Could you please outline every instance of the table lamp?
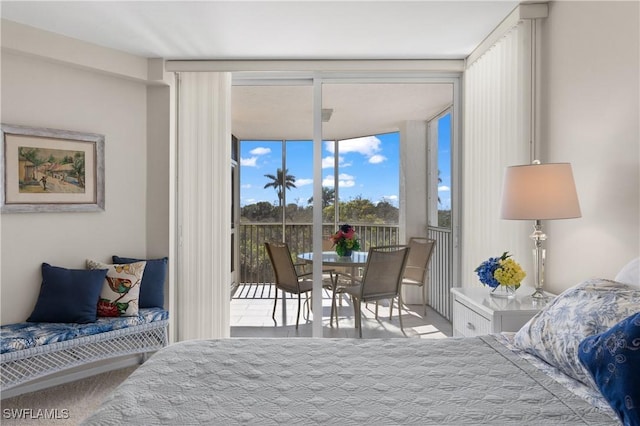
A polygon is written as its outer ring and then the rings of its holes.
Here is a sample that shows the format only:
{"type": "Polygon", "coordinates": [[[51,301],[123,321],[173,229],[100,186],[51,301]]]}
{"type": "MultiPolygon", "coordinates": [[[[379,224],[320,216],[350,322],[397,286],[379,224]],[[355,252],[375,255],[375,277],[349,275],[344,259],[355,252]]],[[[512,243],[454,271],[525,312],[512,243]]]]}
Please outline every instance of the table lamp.
{"type": "Polygon", "coordinates": [[[577,218],[581,217],[581,213],[570,163],[557,163],[541,164],[536,160],[533,164],[507,167],[504,174],[502,195],[501,218],[519,220],[534,220],[534,230],[530,237],[534,243],[534,274],[535,290],[532,296],[535,300],[545,300],[546,296],[543,291],[544,277],[545,250],[542,243],[548,238],[542,230],[541,220],[577,218]]]}

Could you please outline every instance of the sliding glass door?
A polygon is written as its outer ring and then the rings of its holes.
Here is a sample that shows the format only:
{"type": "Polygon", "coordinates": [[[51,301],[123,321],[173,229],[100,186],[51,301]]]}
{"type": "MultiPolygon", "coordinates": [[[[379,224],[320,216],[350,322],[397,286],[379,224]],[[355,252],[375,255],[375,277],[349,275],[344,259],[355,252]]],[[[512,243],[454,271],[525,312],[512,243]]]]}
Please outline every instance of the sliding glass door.
{"type": "MultiPolygon", "coordinates": [[[[376,77],[375,81],[350,78],[327,78],[267,80],[252,75],[251,79],[235,78],[232,92],[233,118],[233,135],[240,140],[239,177],[238,181],[240,224],[236,233],[239,264],[239,290],[247,297],[273,298],[275,294],[267,289],[274,280],[271,266],[263,248],[265,241],[283,241],[289,244],[294,258],[298,253],[313,251],[313,238],[323,238],[334,232],[341,223],[354,224],[360,237],[363,251],[377,245],[404,243],[410,236],[426,235],[433,207],[427,197],[438,197],[437,187],[432,191],[426,177],[427,170],[434,168],[427,163],[427,120],[453,103],[456,78],[433,81],[376,77]],[[321,209],[321,235],[314,235],[314,209],[321,209]],[[320,138],[314,132],[314,117],[321,127],[320,138]],[[320,178],[314,177],[314,168],[321,168],[320,178]]],[[[329,308],[323,304],[322,309],[313,309],[312,318],[322,322],[320,334],[333,335],[328,327],[329,308]]],[[[276,317],[279,326],[286,322],[291,313],[283,312],[276,317]]],[[[301,327],[300,335],[309,335],[310,329],[301,327]]],[[[322,298],[322,291],[313,295],[322,298]]],[[[314,325],[313,336],[318,332],[314,325]]]]}

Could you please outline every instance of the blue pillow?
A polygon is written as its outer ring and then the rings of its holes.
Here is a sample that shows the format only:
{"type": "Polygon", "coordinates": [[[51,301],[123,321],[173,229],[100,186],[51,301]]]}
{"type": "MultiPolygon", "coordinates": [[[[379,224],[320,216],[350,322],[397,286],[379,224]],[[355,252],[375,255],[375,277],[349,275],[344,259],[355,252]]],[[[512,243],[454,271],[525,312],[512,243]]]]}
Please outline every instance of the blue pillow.
{"type": "Polygon", "coordinates": [[[75,270],[52,266],[46,263],[42,263],[42,281],[37,302],[33,311],[27,320],[29,322],[72,323],[90,323],[97,321],[97,304],[107,271],[103,269],[89,270],[75,270]]]}
{"type": "Polygon", "coordinates": [[[579,359],[592,376],[598,388],[622,421],[624,425],[640,425],[640,311],[622,321],[603,333],[591,336],[583,340],[579,346],[579,359]]]}
{"type": "Polygon", "coordinates": [[[118,264],[125,264],[143,261],[147,261],[146,266],[144,271],[140,288],[139,303],[139,308],[164,308],[164,287],[167,271],[168,258],[152,259],[148,260],[142,259],[119,257],[114,255],[112,261],[118,264]]]}

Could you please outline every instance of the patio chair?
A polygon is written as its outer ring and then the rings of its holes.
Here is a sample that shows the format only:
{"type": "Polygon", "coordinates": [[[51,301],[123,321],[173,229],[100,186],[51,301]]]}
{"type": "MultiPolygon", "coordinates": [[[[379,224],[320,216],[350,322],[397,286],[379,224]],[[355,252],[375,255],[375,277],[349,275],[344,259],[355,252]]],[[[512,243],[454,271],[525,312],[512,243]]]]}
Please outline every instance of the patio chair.
{"type": "MultiPolygon", "coordinates": [[[[407,261],[401,285],[413,286],[422,288],[422,298],[424,315],[426,316],[427,298],[427,286],[426,282],[427,278],[426,274],[436,241],[432,239],[421,237],[411,237],[409,242],[410,252],[407,261]]],[[[392,313],[393,305],[391,305],[390,314],[392,313]]],[[[401,305],[399,304],[399,310],[401,310],[401,305]]]]}
{"type": "MultiPolygon", "coordinates": [[[[272,313],[272,318],[275,322],[275,314],[277,303],[277,289],[283,290],[283,300],[286,293],[298,294],[298,307],[296,321],[296,330],[298,329],[301,306],[301,295],[311,292],[313,287],[312,272],[303,272],[299,272],[296,268],[298,265],[304,271],[305,263],[294,264],[292,258],[288,245],[286,243],[264,242],[265,246],[274,271],[275,279],[276,292],[274,300],[274,305],[272,313]]],[[[333,290],[333,276],[330,285],[323,280],[323,287],[327,287],[333,290]]]]}
{"type": "MultiPolygon", "coordinates": [[[[367,261],[362,278],[350,276],[354,284],[345,286],[338,284],[336,292],[350,295],[353,301],[355,322],[359,333],[359,337],[362,337],[362,320],[361,303],[376,302],[382,300],[391,299],[391,303],[397,296],[399,307],[402,302],[400,292],[402,277],[410,250],[409,246],[397,245],[374,247],[369,249],[367,261]]],[[[401,314],[399,316],[401,331],[404,332],[401,314]]]]}

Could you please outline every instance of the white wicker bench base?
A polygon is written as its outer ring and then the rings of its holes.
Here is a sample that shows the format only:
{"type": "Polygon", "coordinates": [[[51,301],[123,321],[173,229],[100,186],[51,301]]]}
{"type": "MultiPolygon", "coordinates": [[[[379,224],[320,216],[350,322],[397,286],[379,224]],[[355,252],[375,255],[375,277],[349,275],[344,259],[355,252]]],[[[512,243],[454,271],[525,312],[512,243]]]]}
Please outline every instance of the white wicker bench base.
{"type": "Polygon", "coordinates": [[[76,339],[44,345],[18,351],[5,353],[0,356],[1,366],[1,387],[3,391],[35,379],[75,367],[93,362],[116,357],[156,351],[167,345],[167,332],[168,320],[160,320],[148,323],[82,337],[76,339]]]}

